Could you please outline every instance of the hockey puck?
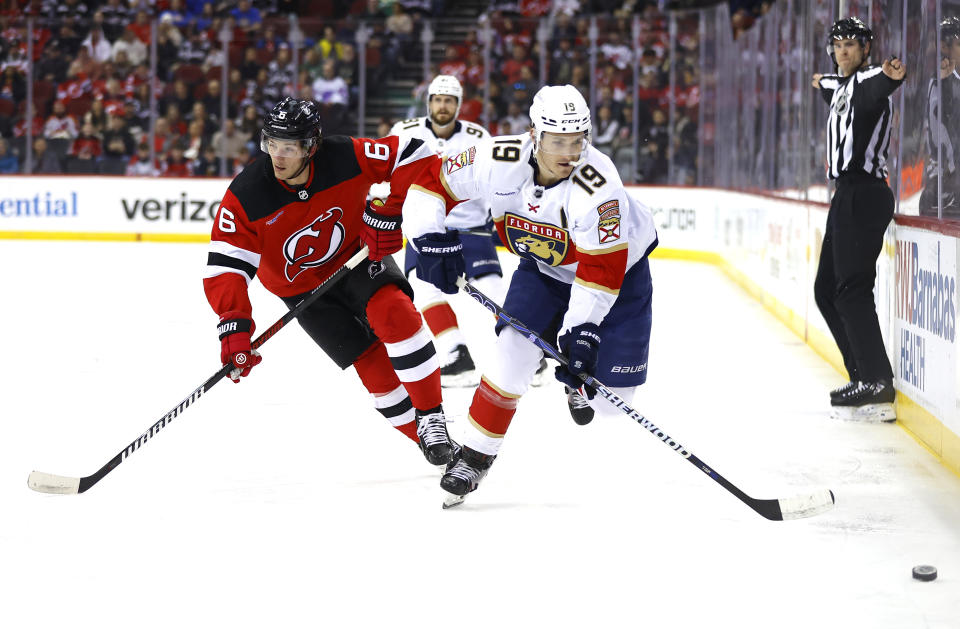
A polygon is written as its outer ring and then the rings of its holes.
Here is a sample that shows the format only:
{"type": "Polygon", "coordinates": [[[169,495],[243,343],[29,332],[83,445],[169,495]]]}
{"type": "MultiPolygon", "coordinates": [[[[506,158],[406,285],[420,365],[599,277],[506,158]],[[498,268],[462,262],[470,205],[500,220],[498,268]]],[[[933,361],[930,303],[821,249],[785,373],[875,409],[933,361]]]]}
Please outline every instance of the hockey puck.
{"type": "Polygon", "coordinates": [[[914,579],[927,582],[935,580],[937,577],[937,570],[934,566],[928,565],[917,565],[912,570],[912,575],[914,579]]]}

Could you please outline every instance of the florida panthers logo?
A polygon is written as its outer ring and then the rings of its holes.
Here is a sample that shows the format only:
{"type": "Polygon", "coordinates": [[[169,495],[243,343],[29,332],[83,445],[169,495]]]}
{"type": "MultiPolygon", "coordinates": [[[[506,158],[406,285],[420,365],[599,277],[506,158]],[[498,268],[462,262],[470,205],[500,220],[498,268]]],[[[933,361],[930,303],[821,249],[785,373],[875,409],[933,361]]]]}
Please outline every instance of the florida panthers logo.
{"type": "Polygon", "coordinates": [[[505,216],[504,227],[509,247],[516,255],[553,266],[572,263],[575,259],[567,231],[553,224],[536,222],[518,216],[508,212],[505,216]]]}
{"type": "Polygon", "coordinates": [[[307,269],[322,265],[334,257],[340,249],[344,241],[345,229],[340,222],[343,212],[341,208],[335,207],[328,210],[309,225],[292,234],[284,244],[283,250],[286,261],[285,272],[286,278],[291,282],[301,273],[307,269]]]}

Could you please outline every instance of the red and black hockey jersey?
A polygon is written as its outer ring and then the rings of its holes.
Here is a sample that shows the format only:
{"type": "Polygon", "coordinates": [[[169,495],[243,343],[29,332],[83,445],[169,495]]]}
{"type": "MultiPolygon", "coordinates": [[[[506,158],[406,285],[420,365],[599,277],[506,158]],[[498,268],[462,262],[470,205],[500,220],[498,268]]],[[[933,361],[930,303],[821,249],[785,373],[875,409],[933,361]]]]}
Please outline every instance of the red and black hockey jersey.
{"type": "Polygon", "coordinates": [[[305,185],[294,188],[275,178],[269,155],[262,154],[233,179],[222,201],[213,225],[204,286],[208,300],[216,313],[237,312],[253,316],[247,290],[250,281],[256,276],[268,291],[282,297],[289,297],[310,291],[330,276],[361,248],[362,216],[370,184],[386,180],[391,181],[391,194],[382,213],[398,215],[408,186],[423,166],[438,158],[421,140],[411,139],[401,146],[398,137],[375,139],[326,136],[309,164],[309,178],[305,185]]]}

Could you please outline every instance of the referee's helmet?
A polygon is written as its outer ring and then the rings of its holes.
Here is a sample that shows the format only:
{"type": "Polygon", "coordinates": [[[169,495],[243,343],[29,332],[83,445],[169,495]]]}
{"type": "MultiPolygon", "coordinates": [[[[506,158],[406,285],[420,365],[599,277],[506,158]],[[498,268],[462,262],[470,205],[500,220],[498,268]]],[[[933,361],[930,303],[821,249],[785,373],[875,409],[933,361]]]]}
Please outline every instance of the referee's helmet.
{"type": "Polygon", "coordinates": [[[854,39],[859,42],[861,48],[865,48],[867,43],[872,41],[874,37],[872,32],[863,21],[856,17],[851,17],[838,20],[830,27],[826,49],[832,61],[836,64],[836,59],[833,50],[834,42],[846,39],[854,39]]]}

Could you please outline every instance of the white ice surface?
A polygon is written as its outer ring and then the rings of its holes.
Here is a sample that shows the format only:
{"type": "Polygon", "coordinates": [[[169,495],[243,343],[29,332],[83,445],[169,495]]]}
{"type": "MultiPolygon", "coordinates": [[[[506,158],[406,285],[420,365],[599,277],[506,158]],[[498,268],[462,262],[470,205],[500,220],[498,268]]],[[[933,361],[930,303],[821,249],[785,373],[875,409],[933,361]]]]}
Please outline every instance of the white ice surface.
{"type": "MultiPolygon", "coordinates": [[[[239,386],[225,380],[88,492],[77,496],[41,495],[25,486],[30,470],[79,476],[92,474],[218,369],[219,345],[200,283],[207,250],[201,245],[0,241],[0,328],[5,336],[0,373],[0,627],[12,629],[80,627],[179,628],[350,627],[792,627],[900,629],[960,627],[960,481],[898,426],[841,423],[828,419],[827,390],[841,383],[838,374],[712,266],[654,260],[654,325],[648,382],[634,400],[639,411],[752,497],[781,498],[826,488],[835,491],[838,507],[823,516],[791,522],[767,522],[625,416],[577,427],[569,417],[559,383],[535,390],[524,398],[495,466],[479,491],[459,508],[443,511],[435,470],[373,410],[353,372],[336,370],[294,323],[261,348],[264,360],[239,386]],[[909,576],[917,563],[938,566],[940,579],[924,584],[909,576]]],[[[263,330],[282,314],[282,304],[254,283],[256,321],[263,330]]],[[[488,327],[490,315],[461,295],[456,305],[464,326],[488,327]]],[[[446,395],[447,412],[462,420],[472,392],[463,390],[446,395]]],[[[475,334],[474,353],[483,358],[490,332],[475,334]]]]}

